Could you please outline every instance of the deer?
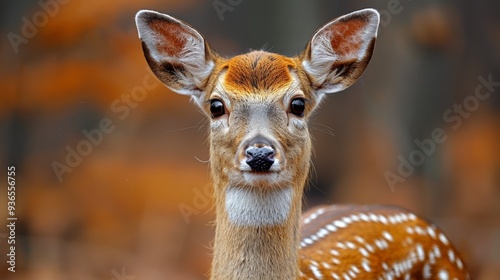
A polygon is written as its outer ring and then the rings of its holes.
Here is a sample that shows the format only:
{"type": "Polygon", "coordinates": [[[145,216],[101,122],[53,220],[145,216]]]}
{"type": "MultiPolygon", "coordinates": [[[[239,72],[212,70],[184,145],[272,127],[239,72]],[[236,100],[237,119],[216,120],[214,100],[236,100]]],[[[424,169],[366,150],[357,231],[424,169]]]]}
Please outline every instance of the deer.
{"type": "Polygon", "coordinates": [[[312,143],[308,125],[309,118],[325,96],[344,90],[353,84],[366,69],[374,50],[380,18],[376,10],[368,8],[350,13],[332,20],[318,30],[301,53],[294,57],[258,50],[227,58],[212,50],[201,33],[186,23],[171,16],[150,10],[139,10],[135,19],[145,58],[151,70],[162,83],[173,92],[189,96],[209,120],[209,161],[215,208],[215,232],[210,280],[247,279],[471,279],[461,256],[442,231],[435,225],[411,212],[395,206],[371,205],[327,205],[315,207],[301,216],[303,195],[309,174],[312,143]]]}

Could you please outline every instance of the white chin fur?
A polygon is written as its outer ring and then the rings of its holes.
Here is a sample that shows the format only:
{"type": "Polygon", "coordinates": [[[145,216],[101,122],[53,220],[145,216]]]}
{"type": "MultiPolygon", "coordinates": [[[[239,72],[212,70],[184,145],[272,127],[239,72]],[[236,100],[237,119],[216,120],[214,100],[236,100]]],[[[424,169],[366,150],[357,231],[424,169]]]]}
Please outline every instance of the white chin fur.
{"type": "Polygon", "coordinates": [[[278,180],[278,173],[276,172],[261,173],[247,172],[243,172],[243,176],[246,182],[250,184],[253,183],[257,182],[266,181],[271,183],[279,181],[278,180]]]}
{"type": "Polygon", "coordinates": [[[292,188],[282,188],[270,191],[263,192],[253,188],[246,188],[230,187],[226,189],[226,209],[230,222],[240,226],[270,226],[284,223],[288,217],[290,212],[293,196],[293,192],[292,188]]]}

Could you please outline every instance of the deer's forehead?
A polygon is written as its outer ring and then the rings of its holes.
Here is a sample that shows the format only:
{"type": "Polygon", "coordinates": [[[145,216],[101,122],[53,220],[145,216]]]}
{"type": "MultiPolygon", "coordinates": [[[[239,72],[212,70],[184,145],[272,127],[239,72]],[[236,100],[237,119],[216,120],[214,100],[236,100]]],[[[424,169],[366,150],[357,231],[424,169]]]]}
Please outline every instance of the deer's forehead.
{"type": "Polygon", "coordinates": [[[294,79],[291,73],[297,66],[293,59],[281,55],[260,51],[256,51],[242,55],[236,56],[228,60],[223,67],[226,69],[223,81],[224,88],[229,92],[239,95],[249,95],[253,94],[268,95],[281,93],[293,83],[294,79]]]}

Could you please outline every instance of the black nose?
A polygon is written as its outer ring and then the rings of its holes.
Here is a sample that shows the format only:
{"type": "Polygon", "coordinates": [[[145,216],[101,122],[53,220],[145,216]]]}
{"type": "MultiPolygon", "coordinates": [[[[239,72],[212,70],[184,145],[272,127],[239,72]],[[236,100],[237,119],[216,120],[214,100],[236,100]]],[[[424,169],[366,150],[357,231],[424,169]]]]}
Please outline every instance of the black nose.
{"type": "Polygon", "coordinates": [[[274,162],[274,157],[275,153],[273,149],[267,146],[259,147],[251,146],[246,151],[247,158],[246,163],[251,167],[252,171],[268,171],[274,162]]]}

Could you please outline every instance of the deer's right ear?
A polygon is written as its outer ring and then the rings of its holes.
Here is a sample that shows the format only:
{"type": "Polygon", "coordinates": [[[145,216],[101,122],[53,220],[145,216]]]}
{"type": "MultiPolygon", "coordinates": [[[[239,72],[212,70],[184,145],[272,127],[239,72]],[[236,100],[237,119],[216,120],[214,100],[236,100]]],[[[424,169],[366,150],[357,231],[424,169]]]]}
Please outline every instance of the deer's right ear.
{"type": "Polygon", "coordinates": [[[207,80],[213,69],[215,64],[212,54],[202,35],[187,24],[170,16],[153,11],[145,10],[140,10],[136,16],[136,23],[140,39],[142,40],[143,51],[147,61],[154,74],[169,88],[177,93],[191,96],[198,101],[203,94],[207,80]]]}

